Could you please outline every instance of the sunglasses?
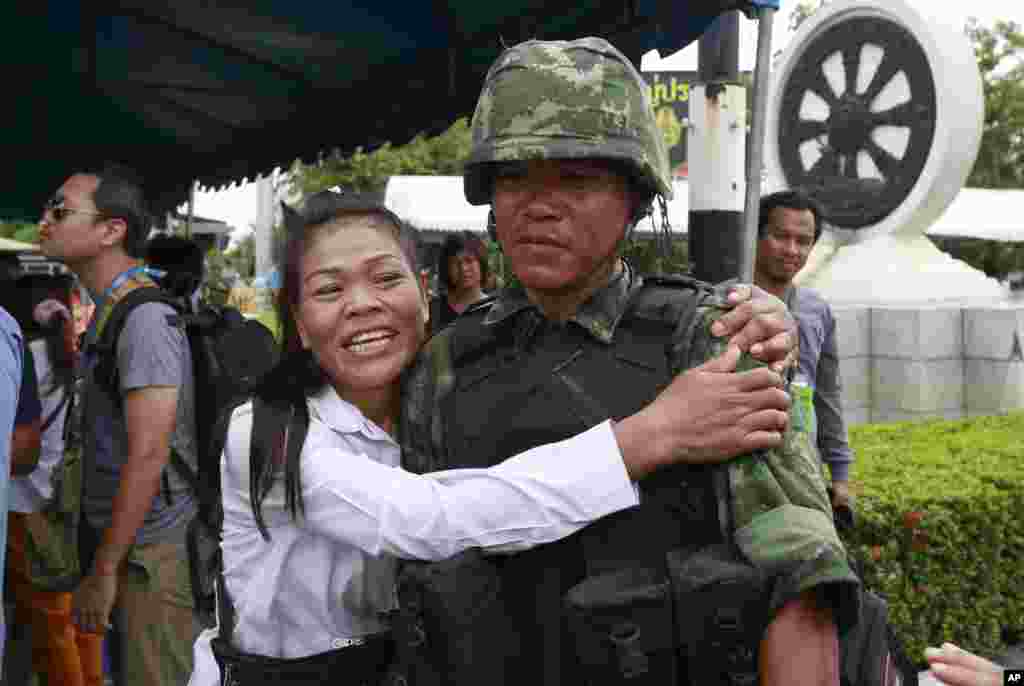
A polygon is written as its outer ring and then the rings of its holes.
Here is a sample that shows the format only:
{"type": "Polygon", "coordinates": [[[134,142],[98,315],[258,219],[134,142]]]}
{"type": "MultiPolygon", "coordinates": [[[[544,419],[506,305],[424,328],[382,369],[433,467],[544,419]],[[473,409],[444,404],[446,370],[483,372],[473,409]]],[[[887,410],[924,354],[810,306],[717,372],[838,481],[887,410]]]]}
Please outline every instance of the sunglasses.
{"type": "Polygon", "coordinates": [[[60,197],[50,198],[44,205],[43,210],[44,218],[48,212],[54,219],[56,223],[62,223],[70,214],[77,213],[95,216],[103,216],[103,213],[84,210],[66,207],[64,205],[65,200],[60,197]]]}

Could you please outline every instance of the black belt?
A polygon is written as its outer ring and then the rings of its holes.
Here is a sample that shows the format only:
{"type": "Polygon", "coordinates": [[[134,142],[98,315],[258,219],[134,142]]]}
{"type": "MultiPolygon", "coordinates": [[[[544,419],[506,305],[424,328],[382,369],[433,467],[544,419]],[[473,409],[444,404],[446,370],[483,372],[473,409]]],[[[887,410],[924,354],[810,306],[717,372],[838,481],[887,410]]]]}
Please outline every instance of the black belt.
{"type": "Polygon", "coordinates": [[[222,686],[274,686],[279,685],[298,686],[345,683],[354,686],[377,686],[382,682],[393,657],[393,642],[389,632],[366,637],[337,640],[343,647],[306,657],[289,659],[268,657],[238,652],[218,637],[212,640],[211,647],[220,668],[222,686]]]}

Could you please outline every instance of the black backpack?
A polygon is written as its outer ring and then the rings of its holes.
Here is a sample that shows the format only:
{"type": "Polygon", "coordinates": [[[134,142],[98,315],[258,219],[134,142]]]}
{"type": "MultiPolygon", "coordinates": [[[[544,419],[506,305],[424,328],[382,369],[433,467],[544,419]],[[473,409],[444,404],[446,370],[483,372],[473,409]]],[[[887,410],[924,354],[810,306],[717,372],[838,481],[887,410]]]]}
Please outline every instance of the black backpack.
{"type": "MultiPolygon", "coordinates": [[[[862,582],[858,624],[840,637],[840,686],[917,686],[919,669],[910,658],[889,620],[888,604],[884,598],[864,586],[862,582]]],[[[854,511],[847,506],[834,509],[835,527],[842,537],[855,526],[854,511]]],[[[859,578],[864,579],[862,566],[854,557],[853,566],[859,578]]]]}
{"type": "MultiPolygon", "coordinates": [[[[114,398],[120,398],[116,359],[117,341],[129,314],[144,303],[160,302],[171,306],[176,313],[167,317],[169,324],[184,330],[191,350],[194,379],[197,462],[195,471],[172,449],[170,464],[189,485],[198,500],[197,515],[190,524],[187,538],[192,586],[196,612],[206,620],[212,618],[215,606],[214,591],[216,575],[209,570],[219,569],[219,534],[222,515],[220,477],[220,459],[227,426],[232,410],[248,397],[257,381],[274,366],[278,358],[276,341],[268,328],[257,321],[247,319],[235,308],[201,303],[194,308],[187,297],[177,295],[166,287],[141,287],[132,291],[114,305],[95,346],[98,357],[94,378],[111,390],[114,398]]],[[[166,471],[163,476],[165,495],[171,497],[166,471]]]]}

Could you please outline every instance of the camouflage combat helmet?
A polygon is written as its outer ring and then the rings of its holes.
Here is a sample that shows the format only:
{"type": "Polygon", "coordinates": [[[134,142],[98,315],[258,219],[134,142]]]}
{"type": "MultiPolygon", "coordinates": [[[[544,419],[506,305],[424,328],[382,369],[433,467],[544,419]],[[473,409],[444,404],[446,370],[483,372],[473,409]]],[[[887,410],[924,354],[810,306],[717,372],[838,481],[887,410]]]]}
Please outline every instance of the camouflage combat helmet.
{"type": "Polygon", "coordinates": [[[672,187],[667,150],[655,120],[646,86],[636,69],[623,54],[602,38],[589,37],[571,41],[526,41],[506,50],[489,69],[472,121],[472,149],[464,171],[464,191],[468,202],[477,206],[491,202],[491,178],[486,163],[538,159],[571,159],[594,158],[620,160],[632,166],[636,179],[654,194],[672,198],[672,187]]]}

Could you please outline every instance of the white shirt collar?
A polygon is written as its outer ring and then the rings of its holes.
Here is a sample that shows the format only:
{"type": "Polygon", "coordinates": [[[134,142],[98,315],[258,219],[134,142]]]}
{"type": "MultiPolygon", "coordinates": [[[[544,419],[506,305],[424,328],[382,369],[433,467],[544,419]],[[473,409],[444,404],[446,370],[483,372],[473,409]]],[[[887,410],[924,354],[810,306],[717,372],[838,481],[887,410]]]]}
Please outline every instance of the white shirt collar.
{"type": "Polygon", "coordinates": [[[310,406],[317,417],[330,428],[339,433],[360,433],[372,440],[384,440],[394,443],[394,439],[385,431],[375,423],[364,416],[359,408],[340,397],[333,385],[327,384],[324,388],[309,397],[310,406]]]}

